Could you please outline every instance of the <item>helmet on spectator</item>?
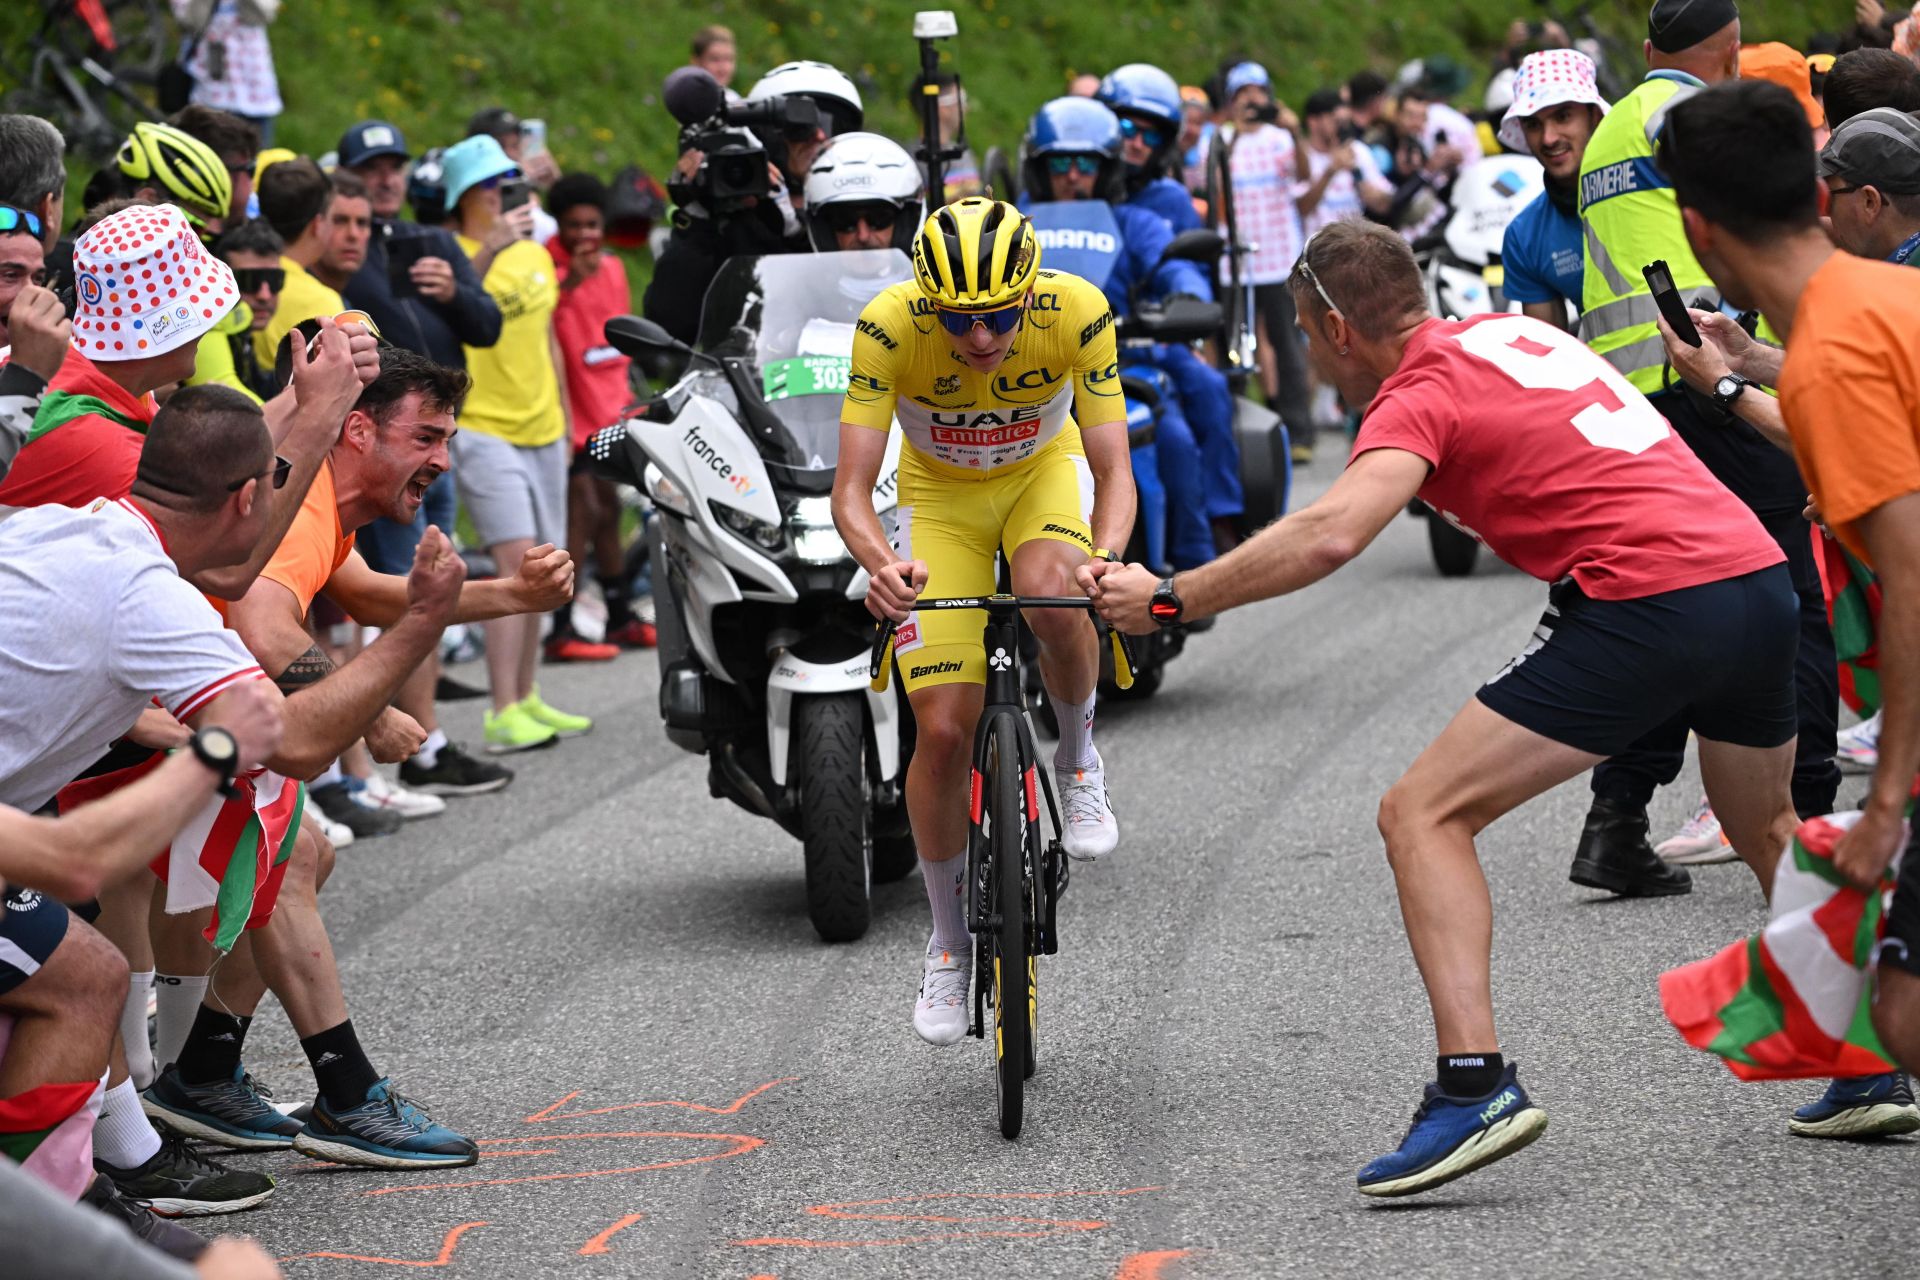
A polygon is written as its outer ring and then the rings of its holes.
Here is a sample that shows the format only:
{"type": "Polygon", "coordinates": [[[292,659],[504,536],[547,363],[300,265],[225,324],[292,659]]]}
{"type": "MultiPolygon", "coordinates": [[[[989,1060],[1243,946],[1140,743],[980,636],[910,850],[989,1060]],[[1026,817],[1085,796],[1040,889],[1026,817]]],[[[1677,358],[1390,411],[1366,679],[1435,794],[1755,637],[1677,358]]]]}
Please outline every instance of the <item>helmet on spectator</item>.
{"type": "Polygon", "coordinates": [[[1032,286],[1039,270],[1040,244],[1029,220],[1011,204],[982,197],[969,197],[939,208],[926,221],[915,241],[913,255],[915,278],[923,294],[938,307],[971,312],[997,310],[1019,302],[1032,286]]]}
{"type": "Polygon", "coordinates": [[[1123,130],[1129,122],[1124,117],[1137,116],[1152,122],[1161,136],[1146,167],[1156,170],[1177,145],[1185,115],[1181,89],[1168,73],[1151,64],[1133,63],[1114,69],[1101,83],[1095,99],[1123,116],[1123,130]]]}
{"type": "Polygon", "coordinates": [[[770,70],[751,89],[745,98],[748,103],[758,103],[774,96],[800,96],[812,100],[829,118],[832,126],[826,131],[832,136],[861,129],[864,121],[863,101],[858,89],[848,77],[831,65],[823,62],[802,60],[785,63],[770,70]]]}
{"type": "Polygon", "coordinates": [[[407,199],[416,221],[424,225],[437,226],[445,221],[447,209],[443,156],[445,148],[435,147],[427,150],[415,161],[408,175],[407,199]]]}
{"type": "Polygon", "coordinates": [[[196,227],[204,228],[207,221],[226,218],[232,198],[231,178],[224,162],[205,144],[174,126],[144,121],[137,124],[115,156],[115,165],[132,189],[151,186],[161,193],[163,199],[176,205],[196,227]]]}
{"type": "Polygon", "coordinates": [[[1067,96],[1044,103],[1032,118],[1022,148],[1022,187],[1033,199],[1050,199],[1049,158],[1092,154],[1101,160],[1094,194],[1103,199],[1118,199],[1123,167],[1120,160],[1123,133],[1120,120],[1107,106],[1090,98],[1067,96]]]}
{"type": "Polygon", "coordinates": [[[807,175],[804,191],[808,233],[815,249],[823,252],[837,249],[830,211],[835,206],[886,204],[894,209],[893,245],[903,250],[911,250],[919,222],[919,201],[925,183],[907,150],[881,135],[865,132],[852,132],[834,137],[820,152],[807,175]]]}

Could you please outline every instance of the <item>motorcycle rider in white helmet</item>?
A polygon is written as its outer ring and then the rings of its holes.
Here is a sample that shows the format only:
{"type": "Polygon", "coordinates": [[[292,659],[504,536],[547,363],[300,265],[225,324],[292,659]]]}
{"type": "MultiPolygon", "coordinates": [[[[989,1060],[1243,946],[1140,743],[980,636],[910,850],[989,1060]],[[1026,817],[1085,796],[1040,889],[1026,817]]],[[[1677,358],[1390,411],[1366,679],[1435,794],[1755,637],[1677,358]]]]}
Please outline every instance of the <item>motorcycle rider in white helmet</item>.
{"type": "Polygon", "coordinates": [[[803,189],[805,219],[810,240],[817,251],[899,248],[908,252],[922,219],[921,198],[925,181],[906,149],[879,134],[854,132],[835,136],[820,150],[809,171],[803,189]]]}
{"type": "Polygon", "coordinates": [[[796,127],[780,132],[777,140],[763,132],[761,137],[785,178],[788,195],[801,194],[793,203],[796,207],[805,201],[800,189],[814,161],[830,138],[861,129],[865,111],[859,90],[847,76],[829,64],[816,61],[792,61],[773,68],[758,80],[747,94],[747,102],[754,105],[773,97],[799,97],[812,101],[822,114],[818,127],[810,129],[796,127]]]}

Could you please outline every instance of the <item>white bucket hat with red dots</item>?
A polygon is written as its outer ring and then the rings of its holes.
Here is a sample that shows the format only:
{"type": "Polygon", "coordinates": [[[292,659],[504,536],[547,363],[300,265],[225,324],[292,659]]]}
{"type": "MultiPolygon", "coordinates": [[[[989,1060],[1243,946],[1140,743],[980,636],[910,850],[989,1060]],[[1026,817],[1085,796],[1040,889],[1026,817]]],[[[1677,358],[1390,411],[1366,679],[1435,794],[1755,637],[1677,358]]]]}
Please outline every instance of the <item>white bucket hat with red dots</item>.
{"type": "Polygon", "coordinates": [[[1521,121],[1551,107],[1567,103],[1589,104],[1598,108],[1603,117],[1610,107],[1597,89],[1597,67],[1590,57],[1574,50],[1558,49],[1533,53],[1524,58],[1516,72],[1512,84],[1513,99],[1505,112],[1497,132],[1500,142],[1512,151],[1524,154],[1528,152],[1521,121]]]}
{"type": "Polygon", "coordinates": [[[230,269],[206,250],[184,215],[175,206],[133,205],[102,220],[82,236],[74,247],[76,310],[72,326],[72,347],[94,362],[150,358],[178,349],[209,332],[236,304],[240,295],[230,269]]]}

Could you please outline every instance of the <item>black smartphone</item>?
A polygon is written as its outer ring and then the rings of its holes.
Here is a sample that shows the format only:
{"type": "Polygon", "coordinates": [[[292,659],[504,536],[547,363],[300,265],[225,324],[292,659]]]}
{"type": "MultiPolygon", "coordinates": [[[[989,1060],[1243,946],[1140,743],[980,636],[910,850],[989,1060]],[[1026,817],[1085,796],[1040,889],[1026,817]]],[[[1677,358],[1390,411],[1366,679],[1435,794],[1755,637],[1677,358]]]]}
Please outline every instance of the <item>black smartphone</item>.
{"type": "Polygon", "coordinates": [[[1644,267],[1643,272],[1653,299],[1662,315],[1677,337],[1691,347],[1697,348],[1702,345],[1702,340],[1684,302],[1677,291],[1668,264],[1663,260],[1655,260],[1644,267]]]}
{"type": "Polygon", "coordinates": [[[503,183],[500,188],[500,205],[502,212],[509,212],[527,204],[531,197],[531,186],[525,180],[514,180],[503,183]]]}
{"type": "Polygon", "coordinates": [[[432,255],[430,242],[426,237],[414,236],[386,242],[390,288],[394,293],[411,293],[417,291],[410,274],[412,265],[424,258],[432,255]]]}

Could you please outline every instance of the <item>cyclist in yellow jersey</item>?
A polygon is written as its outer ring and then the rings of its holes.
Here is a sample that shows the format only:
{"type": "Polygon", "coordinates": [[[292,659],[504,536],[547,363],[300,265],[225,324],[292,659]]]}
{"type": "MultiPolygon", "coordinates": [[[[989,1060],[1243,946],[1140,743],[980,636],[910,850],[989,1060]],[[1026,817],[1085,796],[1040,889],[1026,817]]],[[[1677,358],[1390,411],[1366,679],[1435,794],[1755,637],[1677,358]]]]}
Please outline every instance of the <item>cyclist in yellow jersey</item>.
{"type": "MultiPolygon", "coordinates": [[[[867,305],[857,325],[833,499],[835,521],[852,554],[871,575],[868,609],[901,622],[894,654],[919,727],[906,796],[934,918],[914,1027],[930,1044],[952,1044],[966,1033],[970,942],[964,919],[967,776],[972,739],[984,696],[983,618],[977,611],[914,613],[917,597],[986,594],[995,590],[995,553],[1005,550],[1015,593],[1037,595],[1081,595],[1073,573],[1094,557],[1096,573],[1107,570],[1109,548],[1123,548],[1136,509],[1110,310],[1101,290],[1075,275],[1040,270],[1038,237],[1011,204],[971,197],[939,209],[926,222],[914,245],[915,281],[893,286],[867,305]],[[897,531],[890,543],[870,500],[895,417],[903,430],[897,531]]],[[[1119,840],[1100,757],[1090,742],[1099,656],[1091,621],[1079,612],[1035,611],[1027,620],[1041,647],[1040,669],[1062,730],[1055,763],[1068,854],[1094,859],[1111,852],[1119,840]]]]}

